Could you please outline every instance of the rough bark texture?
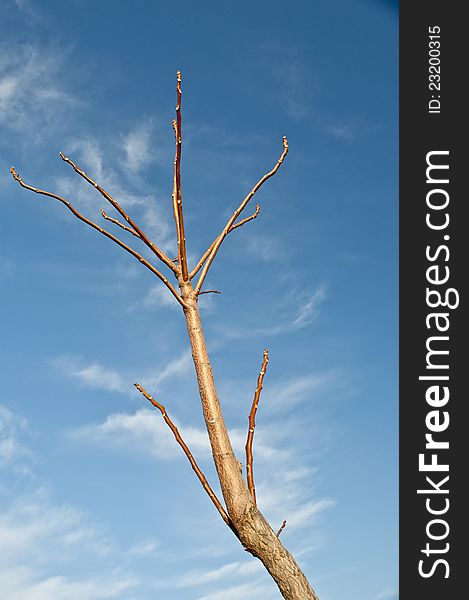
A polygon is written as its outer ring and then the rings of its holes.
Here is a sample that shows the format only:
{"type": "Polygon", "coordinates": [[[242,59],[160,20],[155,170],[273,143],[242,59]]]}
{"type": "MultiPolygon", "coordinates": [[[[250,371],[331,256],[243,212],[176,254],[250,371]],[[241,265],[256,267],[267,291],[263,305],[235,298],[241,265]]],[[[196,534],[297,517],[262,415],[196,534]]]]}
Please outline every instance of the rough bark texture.
{"type": "Polygon", "coordinates": [[[190,282],[184,282],[181,278],[180,285],[182,296],[186,304],[184,310],[202,404],[203,413],[222,492],[233,529],[246,551],[259,558],[276,583],[283,597],[287,600],[318,600],[317,596],[292,556],[284,547],[266,520],[255,505],[244,480],[238,462],[231,445],[215,386],[211,365],[207,351],[197,304],[197,297],[190,282]]]}

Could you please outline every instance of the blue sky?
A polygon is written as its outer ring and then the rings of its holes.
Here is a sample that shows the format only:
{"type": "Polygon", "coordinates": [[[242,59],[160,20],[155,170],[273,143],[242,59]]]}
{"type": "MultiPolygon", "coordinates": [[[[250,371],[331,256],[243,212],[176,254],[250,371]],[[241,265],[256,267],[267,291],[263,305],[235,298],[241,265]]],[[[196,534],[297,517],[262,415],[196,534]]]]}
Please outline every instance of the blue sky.
{"type": "Polygon", "coordinates": [[[105,201],[57,157],[61,149],[107,188],[168,252],[175,252],[171,207],[175,71],[183,70],[183,190],[189,258],[193,263],[217,235],[246,192],[278,160],[282,135],[287,134],[291,150],[279,173],[259,192],[260,217],[228,236],[206,283],[224,293],[202,297],[202,315],[219,393],[236,452],[242,458],[248,415],[264,346],[271,352],[254,440],[257,501],[274,528],[287,519],[282,541],[296,556],[322,600],[389,600],[397,598],[397,15],[394,3],[365,0],[232,3],[204,2],[1,0],[0,105],[0,272],[2,344],[0,402],[0,588],[9,600],[79,600],[117,599],[228,600],[277,598],[277,589],[259,563],[245,553],[220,519],[158,415],[131,386],[137,380],[166,405],[210,481],[215,484],[182,315],[165,288],[132,258],[80,222],[56,202],[18,188],[8,173],[13,163],[27,183],[60,193],[91,218],[98,220],[105,201]]]}

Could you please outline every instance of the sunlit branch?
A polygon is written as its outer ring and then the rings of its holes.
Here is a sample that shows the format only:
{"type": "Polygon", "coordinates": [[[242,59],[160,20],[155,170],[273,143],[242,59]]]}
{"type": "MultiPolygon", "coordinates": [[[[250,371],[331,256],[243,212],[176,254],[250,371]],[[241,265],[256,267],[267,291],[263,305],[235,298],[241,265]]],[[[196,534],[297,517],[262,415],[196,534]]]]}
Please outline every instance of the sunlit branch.
{"type": "Polygon", "coordinates": [[[211,251],[203,267],[197,283],[194,289],[197,293],[200,290],[209,269],[223,241],[228,234],[236,220],[254,195],[263,184],[276,173],[283,162],[288,152],[288,142],[285,136],[283,138],[283,150],[279,159],[273,169],[263,176],[246,196],[227,223],[225,227],[214,243],[211,251]]]}
{"type": "Polygon", "coordinates": [[[263,354],[263,360],[261,369],[258,377],[257,384],[249,417],[249,427],[246,445],[245,444],[246,458],[246,470],[248,487],[255,505],[256,503],[256,497],[253,470],[253,454],[252,449],[255,427],[255,418],[258,407],[261,392],[263,388],[263,381],[268,362],[268,350],[266,349],[263,354]]]}
{"type": "Polygon", "coordinates": [[[285,527],[287,523],[286,520],[284,520],[281,525],[279,529],[276,534],[277,539],[278,538],[282,532],[285,527]]]}
{"type": "Polygon", "coordinates": [[[256,209],[254,213],[250,216],[245,218],[239,222],[232,225],[230,231],[232,231],[237,228],[254,219],[257,218],[258,215],[260,211],[260,205],[256,203],[256,209]]]}
{"type": "Polygon", "coordinates": [[[139,234],[132,228],[125,225],[118,220],[114,218],[108,216],[106,212],[103,210],[101,210],[101,214],[103,218],[117,225],[126,231],[127,231],[140,239],[141,239],[139,234]]]}
{"type": "MultiPolygon", "coordinates": [[[[218,237],[205,252],[202,256],[197,264],[191,272],[190,271],[189,278],[191,279],[195,276],[202,266],[210,254],[214,246],[218,239],[218,237]]],[[[258,203],[254,214],[231,226],[229,233],[235,229],[254,219],[259,215],[260,210],[260,206],[258,203]]]]}
{"type": "Polygon", "coordinates": [[[149,239],[146,235],[130,217],[122,207],[98,184],[92,179],[69,158],[60,152],[60,156],[64,162],[70,164],[75,171],[79,175],[99,191],[104,198],[116,209],[130,226],[134,229],[142,240],[164,264],[166,264],[177,276],[178,272],[178,269],[161,249],[149,239]]]}
{"type": "Polygon", "coordinates": [[[173,209],[177,233],[178,255],[179,266],[181,270],[183,280],[188,281],[188,276],[187,261],[185,239],[184,223],[182,207],[181,176],[182,129],[181,101],[182,97],[181,84],[181,72],[177,71],[177,83],[176,88],[177,94],[176,109],[176,118],[173,122],[173,127],[175,135],[175,139],[176,147],[174,163],[173,198],[173,209]]]}
{"type": "Polygon", "coordinates": [[[76,217],[106,237],[110,239],[137,259],[141,263],[145,266],[163,282],[182,306],[185,307],[186,305],[184,301],[176,290],[163,274],[158,271],[153,265],[133,249],[120,240],[112,234],[101,227],[77,211],[70,202],[55,194],[27,185],[16,172],[13,166],[10,170],[13,177],[22,187],[38,194],[53,198],[64,204],[76,217]]]}
{"type": "Polygon", "coordinates": [[[231,527],[231,522],[227,514],[205,477],[190,451],[187,445],[182,438],[177,428],[167,414],[165,407],[153,398],[142,386],[137,383],[133,384],[141,394],[154,406],[160,411],[164,420],[172,432],[178,444],[179,444],[186,455],[192,467],[205,490],[220,514],[223,520],[231,527]]]}

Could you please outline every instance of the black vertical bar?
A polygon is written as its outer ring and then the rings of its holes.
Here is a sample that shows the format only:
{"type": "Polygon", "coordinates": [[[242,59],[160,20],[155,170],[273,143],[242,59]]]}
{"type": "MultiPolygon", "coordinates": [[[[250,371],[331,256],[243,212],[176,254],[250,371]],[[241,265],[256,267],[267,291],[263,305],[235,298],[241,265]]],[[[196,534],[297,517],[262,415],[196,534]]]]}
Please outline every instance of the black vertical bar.
{"type": "Polygon", "coordinates": [[[469,28],[463,16],[464,2],[427,0],[421,3],[407,0],[400,3],[400,450],[400,600],[448,600],[464,596],[466,568],[466,542],[469,502],[464,483],[469,479],[468,459],[469,423],[466,417],[469,400],[465,377],[469,370],[467,297],[469,222],[468,211],[469,195],[465,185],[468,170],[464,163],[469,154],[465,139],[467,131],[467,102],[463,92],[468,76],[469,28]],[[436,166],[427,172],[430,163],[436,166]]]}

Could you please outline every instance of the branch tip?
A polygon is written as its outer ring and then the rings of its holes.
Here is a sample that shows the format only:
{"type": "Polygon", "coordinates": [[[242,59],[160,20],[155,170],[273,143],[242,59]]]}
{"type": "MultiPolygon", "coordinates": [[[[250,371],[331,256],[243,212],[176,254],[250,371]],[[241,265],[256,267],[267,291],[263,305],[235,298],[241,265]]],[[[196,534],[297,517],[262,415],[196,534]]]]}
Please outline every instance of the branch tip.
{"type": "Polygon", "coordinates": [[[270,178],[275,175],[282,164],[288,152],[288,142],[286,136],[283,136],[283,150],[274,167],[262,177],[259,180],[243,200],[227,223],[222,231],[212,244],[204,257],[199,262],[196,268],[191,273],[197,272],[203,263],[204,264],[196,285],[194,289],[197,293],[201,288],[208,271],[222,243],[228,234],[234,229],[254,218],[257,217],[259,211],[256,211],[252,216],[247,218],[236,224],[237,219],[252,198],[262,185],[270,178]]]}
{"type": "Polygon", "coordinates": [[[204,290],[206,291],[202,291],[198,292],[198,295],[213,293],[218,294],[222,294],[222,292],[218,290],[204,290]]]}
{"type": "Polygon", "coordinates": [[[276,536],[278,538],[280,534],[281,534],[287,523],[287,522],[288,521],[284,520],[277,533],[276,536]]]}
{"type": "Polygon", "coordinates": [[[164,406],[157,401],[139,384],[135,383],[134,385],[141,394],[154,406],[159,409],[165,422],[171,430],[176,440],[186,455],[191,465],[203,487],[217,509],[222,518],[229,527],[234,531],[233,525],[228,515],[210,486],[208,482],[191,453],[187,445],[182,438],[177,428],[168,415],[164,406]]]}
{"type": "Polygon", "coordinates": [[[259,375],[250,413],[248,418],[249,422],[249,426],[246,444],[245,446],[246,458],[246,471],[248,488],[255,505],[256,503],[256,497],[253,470],[253,454],[252,450],[255,427],[255,419],[258,407],[261,392],[263,388],[263,381],[268,362],[268,351],[266,348],[263,353],[263,360],[259,375]]]}

